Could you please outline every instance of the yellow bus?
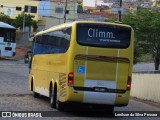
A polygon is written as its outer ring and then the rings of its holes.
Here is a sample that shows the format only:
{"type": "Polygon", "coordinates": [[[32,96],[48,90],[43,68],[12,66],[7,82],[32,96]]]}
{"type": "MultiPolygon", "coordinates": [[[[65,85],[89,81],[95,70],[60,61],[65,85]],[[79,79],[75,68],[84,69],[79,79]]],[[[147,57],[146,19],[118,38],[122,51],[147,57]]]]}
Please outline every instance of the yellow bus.
{"type": "Polygon", "coordinates": [[[62,24],[40,32],[35,35],[33,42],[33,50],[32,48],[33,55],[30,64],[29,87],[31,91],[33,91],[35,97],[42,95],[49,97],[51,106],[56,108],[60,110],[63,109],[64,103],[68,103],[72,102],[77,103],[81,103],[98,106],[105,106],[107,110],[113,111],[115,106],[126,106],[129,102],[131,83],[132,74],[133,58],[133,50],[134,34],[133,30],[130,26],[122,24],[116,23],[99,22],[83,21],[74,21],[76,22],[62,24]]]}

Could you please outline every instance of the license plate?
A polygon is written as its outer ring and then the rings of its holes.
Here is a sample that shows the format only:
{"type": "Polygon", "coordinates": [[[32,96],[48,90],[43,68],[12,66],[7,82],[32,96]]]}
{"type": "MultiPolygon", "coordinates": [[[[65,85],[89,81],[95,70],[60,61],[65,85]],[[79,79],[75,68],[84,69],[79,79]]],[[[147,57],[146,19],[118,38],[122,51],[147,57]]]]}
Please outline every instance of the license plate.
{"type": "Polygon", "coordinates": [[[107,90],[104,88],[94,88],[94,91],[99,92],[105,92],[107,90]]]}

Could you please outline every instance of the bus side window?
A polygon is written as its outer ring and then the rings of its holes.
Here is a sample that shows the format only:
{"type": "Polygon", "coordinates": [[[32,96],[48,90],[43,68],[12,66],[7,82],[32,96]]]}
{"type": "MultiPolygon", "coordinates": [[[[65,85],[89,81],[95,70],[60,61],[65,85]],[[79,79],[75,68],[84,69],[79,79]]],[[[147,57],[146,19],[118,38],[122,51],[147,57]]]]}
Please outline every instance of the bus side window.
{"type": "Polygon", "coordinates": [[[11,32],[8,31],[6,35],[7,42],[10,42],[11,40],[11,32]]]}
{"type": "Polygon", "coordinates": [[[0,37],[4,37],[4,31],[2,30],[0,30],[0,37]]]}
{"type": "Polygon", "coordinates": [[[33,43],[37,42],[36,41],[35,36],[33,39],[33,43]]]}
{"type": "Polygon", "coordinates": [[[71,35],[71,28],[67,28],[66,31],[67,34],[70,35],[71,35]]]}
{"type": "Polygon", "coordinates": [[[15,32],[11,32],[11,41],[14,42],[15,42],[15,32]]]}
{"type": "Polygon", "coordinates": [[[40,35],[41,36],[36,36],[36,39],[35,37],[33,48],[34,46],[33,50],[34,54],[33,52],[34,55],[39,54],[41,54],[42,50],[41,48],[42,44],[41,45],[42,41],[42,36],[40,35]]]}

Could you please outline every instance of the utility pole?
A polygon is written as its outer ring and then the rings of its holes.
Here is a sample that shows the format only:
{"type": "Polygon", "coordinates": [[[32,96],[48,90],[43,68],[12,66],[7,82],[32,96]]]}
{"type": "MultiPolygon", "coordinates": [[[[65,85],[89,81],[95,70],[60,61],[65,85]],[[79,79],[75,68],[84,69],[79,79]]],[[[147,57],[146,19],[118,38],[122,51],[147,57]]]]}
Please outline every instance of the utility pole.
{"type": "Polygon", "coordinates": [[[122,8],[122,0],[120,0],[120,10],[118,12],[118,21],[121,22],[122,22],[122,10],[121,12],[122,8]]]}
{"type": "Polygon", "coordinates": [[[66,0],[65,5],[64,18],[64,24],[66,22],[66,18],[67,8],[67,0],[66,0]]]}
{"type": "Polygon", "coordinates": [[[25,32],[25,9],[23,13],[24,14],[23,17],[23,32],[25,32]]]}

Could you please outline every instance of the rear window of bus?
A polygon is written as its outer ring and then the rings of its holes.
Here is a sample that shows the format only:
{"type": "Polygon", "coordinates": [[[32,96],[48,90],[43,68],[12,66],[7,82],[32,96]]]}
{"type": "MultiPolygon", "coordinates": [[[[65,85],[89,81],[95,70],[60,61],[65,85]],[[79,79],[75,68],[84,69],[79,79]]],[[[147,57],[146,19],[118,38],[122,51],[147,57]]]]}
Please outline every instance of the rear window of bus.
{"type": "Polygon", "coordinates": [[[89,46],[97,47],[112,48],[128,48],[130,44],[131,34],[131,28],[129,27],[115,25],[105,24],[84,24],[80,23],[78,24],[77,25],[77,41],[80,45],[89,46]]]}

